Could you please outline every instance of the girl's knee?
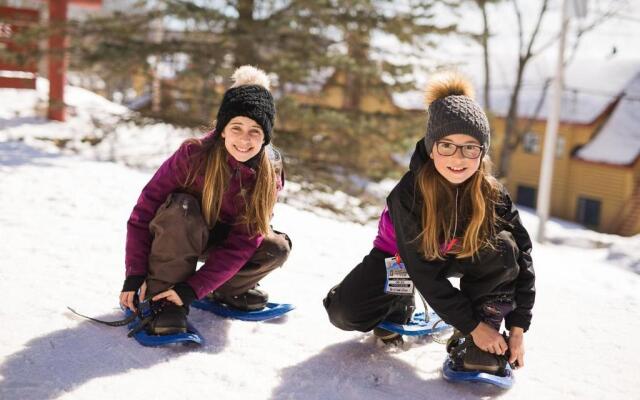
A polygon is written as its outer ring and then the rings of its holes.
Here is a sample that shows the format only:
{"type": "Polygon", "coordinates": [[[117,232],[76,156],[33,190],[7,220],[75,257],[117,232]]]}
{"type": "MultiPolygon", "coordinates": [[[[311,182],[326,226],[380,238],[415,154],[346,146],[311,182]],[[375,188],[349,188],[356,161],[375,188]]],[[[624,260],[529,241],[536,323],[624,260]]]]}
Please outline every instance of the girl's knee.
{"type": "Polygon", "coordinates": [[[273,231],[273,233],[265,237],[261,246],[269,255],[271,257],[276,260],[278,264],[284,263],[287,259],[291,251],[291,241],[287,234],[277,231],[273,231]]]}
{"type": "Polygon", "coordinates": [[[323,304],[328,315],[330,321],[333,325],[342,330],[351,331],[355,330],[365,332],[370,330],[371,326],[364,326],[361,321],[361,317],[355,308],[353,304],[349,304],[340,294],[340,285],[336,285],[331,289],[323,300],[323,304]]]}

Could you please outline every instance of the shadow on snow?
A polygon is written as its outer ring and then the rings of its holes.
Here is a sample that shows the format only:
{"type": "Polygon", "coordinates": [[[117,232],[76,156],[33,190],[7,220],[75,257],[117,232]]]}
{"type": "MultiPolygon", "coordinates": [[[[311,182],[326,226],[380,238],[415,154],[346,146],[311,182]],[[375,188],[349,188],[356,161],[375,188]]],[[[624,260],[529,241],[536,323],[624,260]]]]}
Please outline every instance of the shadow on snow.
{"type": "MultiPolygon", "coordinates": [[[[55,398],[95,378],[126,373],[132,369],[143,369],[174,359],[191,352],[201,352],[211,354],[219,353],[226,347],[228,330],[230,322],[207,313],[191,311],[189,318],[204,338],[205,342],[203,346],[178,344],[164,347],[144,347],[125,335],[129,332],[126,327],[109,327],[85,320],[75,327],[52,332],[31,340],[21,350],[6,357],[0,366],[0,376],[4,377],[0,385],[0,398],[9,399],[38,400],[55,398]]],[[[120,312],[95,317],[104,320],[116,320],[120,318],[120,312]]],[[[66,315],[72,319],[80,319],[67,310],[66,315]]]]}
{"type": "Polygon", "coordinates": [[[273,391],[270,397],[274,400],[286,398],[312,400],[341,399],[395,400],[436,399],[473,399],[498,397],[505,392],[493,386],[480,384],[453,384],[444,380],[438,370],[438,377],[434,379],[421,378],[416,372],[416,367],[394,357],[392,353],[378,347],[370,341],[352,340],[327,347],[320,353],[301,363],[282,370],[280,374],[281,382],[273,391]]]}

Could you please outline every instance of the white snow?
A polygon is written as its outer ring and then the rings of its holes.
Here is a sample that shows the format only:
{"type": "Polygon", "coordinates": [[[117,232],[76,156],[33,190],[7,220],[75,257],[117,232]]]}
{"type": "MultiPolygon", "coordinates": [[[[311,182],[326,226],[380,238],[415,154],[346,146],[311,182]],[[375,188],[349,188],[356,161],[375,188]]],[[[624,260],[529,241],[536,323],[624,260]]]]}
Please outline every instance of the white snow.
{"type": "MultiPolygon", "coordinates": [[[[407,341],[403,348],[387,348],[378,344],[370,334],[340,331],[329,323],[320,300],[369,251],[376,226],[341,222],[279,203],[273,225],[293,238],[293,253],[284,267],[263,280],[273,300],[293,302],[298,306],[286,319],[268,324],[226,320],[199,310],[191,310],[190,320],[207,339],[203,347],[145,348],[125,336],[126,328],[109,328],[83,320],[66,311],[66,305],[107,320],[121,317],[115,307],[123,275],[125,223],[134,201],[151,174],[116,164],[40,151],[22,142],[0,142],[0,224],[2,228],[0,289],[7,300],[0,310],[0,319],[6,325],[0,338],[0,399],[188,398],[253,399],[329,399],[502,398],[615,399],[637,398],[640,345],[635,336],[640,326],[637,314],[640,298],[640,276],[607,260],[607,250],[548,244],[534,246],[538,296],[531,330],[526,335],[526,367],[516,372],[517,385],[507,393],[480,385],[454,385],[441,380],[440,368],[445,348],[429,339],[407,341]]],[[[552,225],[549,233],[576,236],[570,227],[552,225]]],[[[523,210],[525,224],[532,230],[535,217],[523,210]]]]}
{"type": "Polygon", "coordinates": [[[622,165],[631,165],[640,154],[640,71],[628,85],[622,98],[612,114],[605,123],[598,133],[595,138],[578,151],[577,157],[587,160],[622,165]]]}
{"type": "Polygon", "coordinates": [[[41,149],[52,149],[51,141],[63,142],[66,155],[79,153],[96,159],[122,162],[128,165],[147,168],[157,168],[177,147],[186,138],[201,135],[204,130],[180,128],[164,123],[155,123],[151,121],[134,122],[136,115],[123,106],[114,103],[94,93],[78,87],[67,85],[65,92],[65,102],[67,106],[67,121],[63,123],[46,119],[49,82],[43,78],[37,78],[37,90],[0,89],[0,95],[3,100],[0,110],[0,140],[19,140],[41,149]],[[100,141],[96,146],[90,141],[100,141]]]}
{"type": "MultiPolygon", "coordinates": [[[[298,308],[282,321],[259,323],[226,320],[194,308],[188,317],[207,340],[202,347],[144,348],[126,337],[126,328],[110,328],[78,318],[65,309],[69,306],[99,318],[115,320],[121,316],[116,306],[122,282],[126,221],[135,200],[154,170],[133,169],[125,164],[153,167],[185,137],[194,134],[161,123],[141,128],[114,119],[110,128],[120,133],[94,148],[79,140],[97,126],[87,116],[103,121],[124,111],[87,92],[71,90],[67,102],[78,105],[67,123],[46,122],[32,110],[39,92],[0,90],[0,238],[0,290],[6,300],[0,310],[3,332],[0,336],[0,398],[9,400],[142,398],[285,399],[414,399],[418,398],[619,399],[639,398],[640,344],[635,338],[640,327],[638,312],[640,300],[640,261],[640,236],[629,238],[599,234],[569,223],[553,220],[546,227],[553,244],[535,245],[533,256],[536,268],[538,297],[531,330],[526,335],[526,367],[516,372],[517,383],[509,393],[481,385],[449,384],[441,378],[440,368],[445,354],[444,347],[430,339],[410,339],[400,348],[382,346],[369,334],[340,331],[329,323],[320,300],[369,252],[377,224],[361,225],[338,220],[328,212],[322,213],[294,197],[275,209],[274,227],[288,233],[294,242],[292,254],[285,266],[262,281],[274,301],[294,302],[298,308]],[[36,137],[68,138],[70,151],[60,151],[36,137]],[[100,147],[108,142],[115,157],[105,157],[100,147]],[[97,105],[90,111],[83,106],[97,105]]],[[[530,210],[521,210],[525,225],[534,233],[537,219],[530,210]]],[[[349,207],[353,199],[339,193],[324,200],[349,207]]],[[[293,193],[300,186],[286,185],[293,193]]]]}

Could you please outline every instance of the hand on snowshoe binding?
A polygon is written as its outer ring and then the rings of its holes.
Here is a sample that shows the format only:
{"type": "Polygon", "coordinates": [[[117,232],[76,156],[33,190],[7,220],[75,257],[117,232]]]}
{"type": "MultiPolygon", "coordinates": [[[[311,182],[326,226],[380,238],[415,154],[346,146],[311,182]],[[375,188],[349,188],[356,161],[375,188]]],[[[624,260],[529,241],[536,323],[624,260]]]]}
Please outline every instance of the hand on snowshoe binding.
{"type": "Polygon", "coordinates": [[[128,333],[129,338],[144,328],[149,334],[156,335],[167,335],[187,332],[187,320],[188,308],[182,300],[177,291],[185,292],[178,287],[183,284],[178,284],[174,287],[157,294],[150,299],[140,302],[140,298],[146,299],[146,292],[147,286],[143,281],[138,292],[134,291],[123,291],[120,296],[120,303],[123,308],[127,308],[139,317],[140,323],[128,333]]]}
{"type": "MultiPolygon", "coordinates": [[[[514,369],[518,367],[518,359],[511,363],[512,356],[508,347],[502,354],[498,354],[484,350],[477,345],[474,341],[474,336],[470,335],[464,335],[459,331],[456,330],[447,343],[446,348],[453,366],[456,371],[474,371],[485,372],[500,376],[506,376],[507,363],[514,369]]],[[[500,336],[506,347],[506,342],[511,340],[504,334],[500,336]]]]}

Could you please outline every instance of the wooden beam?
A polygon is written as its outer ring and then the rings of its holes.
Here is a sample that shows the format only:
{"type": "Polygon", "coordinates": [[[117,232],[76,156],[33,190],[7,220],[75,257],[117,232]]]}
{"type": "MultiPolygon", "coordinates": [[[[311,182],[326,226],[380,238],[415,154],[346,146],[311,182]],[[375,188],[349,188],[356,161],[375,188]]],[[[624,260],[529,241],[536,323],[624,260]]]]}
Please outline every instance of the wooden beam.
{"type": "Polygon", "coordinates": [[[66,50],[67,38],[64,25],[67,19],[68,0],[51,0],[49,3],[49,18],[51,27],[54,29],[54,33],[49,37],[49,85],[49,103],[48,118],[52,120],[65,121],[64,95],[64,88],[66,81],[66,71],[67,63],[66,50]]]}
{"type": "Polygon", "coordinates": [[[24,78],[2,77],[0,75],[0,87],[3,88],[26,89],[36,89],[36,78],[24,78]]]}

